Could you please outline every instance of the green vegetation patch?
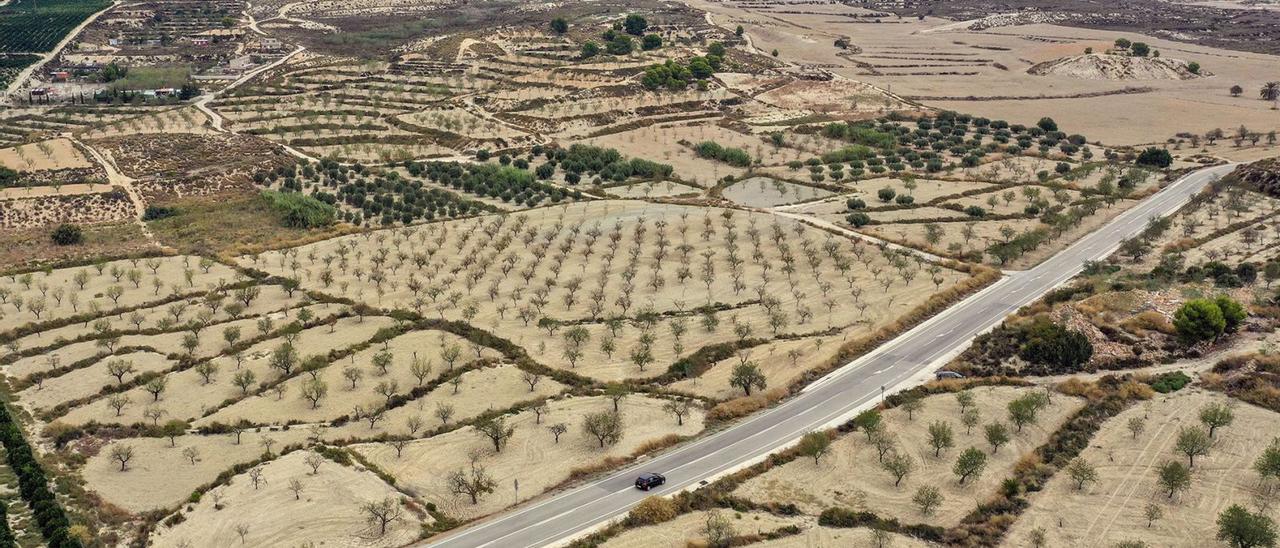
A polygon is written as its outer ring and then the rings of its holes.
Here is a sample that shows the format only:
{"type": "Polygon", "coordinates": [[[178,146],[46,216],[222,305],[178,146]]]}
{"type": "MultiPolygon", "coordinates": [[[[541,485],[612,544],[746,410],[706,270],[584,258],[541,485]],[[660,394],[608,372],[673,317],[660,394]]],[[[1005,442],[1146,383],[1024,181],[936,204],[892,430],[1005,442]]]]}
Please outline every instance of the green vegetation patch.
{"type": "Polygon", "coordinates": [[[315,197],[295,192],[281,192],[266,190],[261,194],[271,202],[273,207],[280,213],[282,222],[285,226],[293,228],[316,228],[328,226],[334,223],[336,218],[336,209],[332,206],[321,201],[315,197]]]}
{"type": "Polygon", "coordinates": [[[8,5],[0,9],[0,53],[16,52],[21,53],[50,51],[73,29],[91,15],[109,6],[110,2],[102,0],[15,0],[8,5]]]}

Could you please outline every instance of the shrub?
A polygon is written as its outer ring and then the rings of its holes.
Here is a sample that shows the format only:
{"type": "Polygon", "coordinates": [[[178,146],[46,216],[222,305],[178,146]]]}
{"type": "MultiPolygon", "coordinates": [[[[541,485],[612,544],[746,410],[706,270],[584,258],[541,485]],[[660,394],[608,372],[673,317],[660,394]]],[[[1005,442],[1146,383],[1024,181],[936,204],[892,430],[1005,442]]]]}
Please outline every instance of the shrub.
{"type": "Polygon", "coordinates": [[[294,192],[269,191],[263,191],[263,195],[281,215],[282,223],[286,226],[294,228],[316,228],[331,225],[335,221],[337,209],[313,197],[294,192]]]}
{"type": "Polygon", "coordinates": [[[146,221],[152,221],[166,218],[174,216],[178,214],[178,210],[174,208],[162,206],[148,205],[144,211],[143,220],[146,221]]]}
{"type": "Polygon", "coordinates": [[[845,528],[850,528],[863,526],[877,521],[876,516],[869,512],[861,512],[846,508],[838,507],[832,507],[822,511],[819,517],[819,525],[828,527],[845,528]]]}
{"type": "Polygon", "coordinates": [[[675,504],[669,499],[658,496],[649,496],[632,508],[628,515],[629,521],[638,525],[650,525],[670,521],[676,517],[677,511],[675,504]]]}
{"type": "Polygon", "coordinates": [[[847,222],[853,226],[859,228],[868,224],[871,220],[869,216],[865,213],[858,212],[850,214],[846,217],[847,222]]]}
{"type": "Polygon", "coordinates": [[[1060,370],[1072,370],[1087,362],[1092,357],[1093,351],[1092,343],[1083,334],[1069,330],[1058,324],[1039,319],[1023,332],[1026,340],[1020,351],[1020,356],[1028,362],[1055,366],[1060,370]]]}
{"type": "Polygon", "coordinates": [[[82,230],[78,225],[70,224],[61,224],[51,233],[51,239],[56,245],[63,246],[77,245],[83,242],[83,234],[82,230]]]}
{"type": "Polygon", "coordinates": [[[1166,168],[1170,166],[1173,160],[1170,152],[1164,149],[1155,147],[1149,147],[1142,151],[1136,161],[1140,165],[1151,166],[1161,168],[1166,168]]]}
{"type": "Polygon", "coordinates": [[[1191,378],[1181,371],[1174,371],[1161,374],[1149,383],[1152,389],[1161,393],[1170,393],[1179,390],[1191,382],[1191,378]]]}
{"type": "Polygon", "coordinates": [[[699,157],[718,160],[737,167],[748,167],[751,163],[751,158],[749,154],[742,149],[734,148],[726,148],[713,141],[705,141],[695,145],[695,152],[699,157]]]}

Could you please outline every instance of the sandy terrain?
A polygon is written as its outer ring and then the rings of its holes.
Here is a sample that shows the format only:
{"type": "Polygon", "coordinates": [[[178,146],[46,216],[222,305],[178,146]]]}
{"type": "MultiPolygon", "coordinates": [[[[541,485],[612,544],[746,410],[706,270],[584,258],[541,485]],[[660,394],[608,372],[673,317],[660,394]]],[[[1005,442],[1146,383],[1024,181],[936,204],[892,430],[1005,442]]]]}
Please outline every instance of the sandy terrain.
{"type": "Polygon", "coordinates": [[[200,265],[200,259],[180,256],[154,259],[157,268],[154,272],[145,259],[134,264],[129,260],[106,263],[101,274],[94,265],[55,270],[48,274],[37,272],[31,274],[30,284],[26,282],[26,275],[10,276],[0,279],[0,291],[8,291],[8,309],[0,325],[0,329],[9,329],[36,320],[49,320],[74,314],[79,306],[79,311],[86,311],[97,305],[102,310],[111,310],[120,307],[132,307],[151,301],[159,300],[171,292],[186,293],[206,290],[208,284],[224,280],[231,283],[238,275],[225,266],[217,263],[209,264],[208,274],[200,265]],[[117,303],[109,297],[108,290],[116,285],[123,290],[117,303]],[[89,276],[82,290],[75,279],[80,271],[89,276]],[[43,303],[39,319],[31,309],[32,302],[43,303]],[[19,311],[13,305],[20,296],[24,304],[19,311]],[[130,271],[137,271],[137,286],[130,278],[130,271]],[[155,285],[156,280],[163,284],[159,290],[155,285]]]}
{"type": "Polygon", "coordinates": [[[88,168],[94,165],[87,157],[73,146],[70,140],[60,138],[0,150],[0,165],[18,171],[29,171],[80,168],[88,168]]]}
{"type": "MultiPolygon", "coordinates": [[[[801,534],[750,545],[757,548],[822,548],[838,546],[844,546],[878,548],[878,544],[871,536],[871,530],[864,528],[843,529],[820,526],[813,526],[803,530],[801,534]]],[[[897,534],[891,534],[888,546],[903,548],[924,548],[935,545],[906,536],[897,534]]]]}
{"type": "MultiPolygon", "coordinates": [[[[814,337],[810,338],[772,342],[746,350],[746,360],[755,362],[766,377],[769,388],[787,386],[808,370],[807,364],[822,363],[838,350],[841,340],[837,337],[814,337]]],[[[671,385],[671,389],[711,398],[726,399],[743,395],[741,389],[731,386],[729,381],[734,369],[741,361],[741,357],[734,357],[716,363],[700,377],[679,381],[671,385]]]]}
{"type": "Polygon", "coordinates": [[[1197,457],[1189,489],[1171,501],[1157,484],[1157,467],[1167,460],[1187,460],[1173,449],[1179,427],[1200,423],[1195,418],[1200,408],[1210,402],[1231,402],[1226,396],[1191,388],[1132,407],[1111,419],[1096,436],[1081,456],[1096,466],[1100,480],[1079,492],[1065,474],[1057,474],[1042,491],[1031,497],[1032,504],[1006,538],[1006,546],[1020,546],[1034,528],[1044,528],[1050,545],[1101,546],[1137,538],[1158,546],[1192,547],[1214,544],[1217,527],[1215,521],[1219,512],[1232,503],[1254,508],[1250,502],[1259,483],[1251,464],[1275,436],[1276,413],[1234,401],[1234,424],[1219,430],[1209,456],[1197,457]],[[1147,503],[1156,503],[1164,515],[1149,528],[1143,513],[1147,503]],[[1125,425],[1133,417],[1146,417],[1145,430],[1134,439],[1125,425]]]}
{"type": "Polygon", "coordinates": [[[487,514],[511,505],[514,501],[513,480],[520,481],[519,499],[524,500],[533,497],[564,480],[572,468],[594,464],[605,458],[628,455],[646,442],[670,434],[693,435],[702,429],[702,417],[696,414],[685,419],[684,426],[677,427],[675,418],[662,410],[663,401],[641,396],[628,396],[620,405],[626,432],[618,444],[600,450],[594,437],[590,437],[581,429],[581,418],[587,413],[612,409],[612,403],[604,397],[575,398],[550,402],[550,415],[544,416],[542,426],[536,425],[534,413],[524,411],[507,422],[516,426],[514,438],[502,452],[494,454],[488,439],[477,434],[471,427],[415,442],[405,448],[402,457],[397,458],[395,450],[387,444],[357,444],[353,448],[399,479],[401,487],[421,499],[435,503],[449,515],[466,518],[487,514]],[[448,492],[444,479],[450,472],[467,467],[470,451],[478,451],[482,456],[478,462],[496,482],[498,490],[475,505],[448,492]],[[569,428],[557,444],[545,426],[563,421],[569,428]]]}
{"type": "MultiPolygon", "coordinates": [[[[125,407],[119,416],[104,397],[74,409],[60,420],[73,424],[81,424],[89,421],[131,423],[145,420],[143,415],[147,404],[154,404],[165,411],[168,418],[196,419],[223,406],[228,399],[240,397],[241,389],[232,384],[232,378],[237,370],[235,358],[224,356],[214,359],[220,371],[213,382],[206,386],[197,371],[190,369],[168,375],[168,386],[158,402],[141,386],[125,393],[133,404],[125,407]]],[[[332,334],[328,326],[311,328],[302,332],[295,343],[304,357],[344,348],[366,341],[379,329],[391,325],[394,321],[385,317],[367,317],[362,324],[355,318],[340,319],[332,334]]],[[[258,344],[244,352],[245,358],[240,368],[253,371],[259,382],[268,382],[278,377],[280,373],[269,366],[271,351],[281,344],[281,340],[270,340],[258,344]]],[[[286,393],[290,400],[299,400],[300,395],[296,391],[286,393]]],[[[274,394],[252,397],[253,398],[276,398],[274,394]]]]}
{"type": "Polygon", "coordinates": [[[696,194],[700,194],[702,189],[669,181],[649,182],[609,187],[605,188],[606,193],[615,196],[633,199],[666,197],[696,194]]]}
{"type": "Polygon", "coordinates": [[[255,488],[247,473],[235,476],[229,483],[204,494],[200,502],[182,512],[185,520],[172,528],[160,527],[150,538],[155,546],[173,547],[185,542],[190,546],[214,547],[240,544],[237,526],[248,525],[248,531],[243,542],[263,546],[302,543],[320,545],[387,547],[401,546],[418,539],[422,520],[410,510],[404,510],[401,519],[390,524],[385,535],[361,513],[360,506],[366,502],[383,500],[388,497],[399,500],[404,496],[371,472],[358,467],[349,467],[327,460],[314,475],[305,461],[309,451],[296,451],[261,467],[265,485],[255,488]],[[289,485],[296,479],[303,487],[296,495],[289,485]],[[284,512],[288,519],[280,519],[284,512]]]}
{"type": "Polygon", "coordinates": [[[971,32],[943,18],[900,19],[878,25],[868,20],[852,21],[831,14],[866,13],[854,7],[809,5],[786,14],[733,3],[690,0],[692,6],[707,10],[726,25],[742,24],[756,47],[766,51],[778,48],[781,58],[797,63],[831,67],[838,74],[875,85],[899,95],[923,101],[926,105],[1031,125],[1042,116],[1052,116],[1067,131],[1078,131],[1109,145],[1161,142],[1182,130],[1201,134],[1216,127],[1231,128],[1244,124],[1264,131],[1280,127],[1280,120],[1265,113],[1271,106],[1257,99],[1258,75],[1277,65],[1275,56],[1222,50],[1133,33],[1075,28],[1044,24],[1001,27],[971,32]],[[1185,80],[1106,80],[1028,74],[1025,70],[1038,63],[1082,54],[1088,46],[1100,52],[1119,37],[1147,43],[1167,57],[1197,62],[1214,77],[1185,80]],[[1046,98],[1115,92],[1127,86],[1152,88],[1147,93],[1066,99],[1046,98]],[[835,39],[848,35],[859,50],[847,52],[831,46],[835,39]],[[1244,97],[1231,97],[1226,90],[1237,82],[1248,90],[1244,97]],[[990,100],[1000,97],[1018,97],[1026,99],[990,100]]]}
{"type": "MultiPolygon", "coordinates": [[[[305,441],[309,434],[305,428],[295,428],[287,431],[275,431],[245,432],[238,445],[233,434],[210,436],[191,435],[179,437],[172,447],[168,438],[138,438],[115,441],[134,449],[134,454],[128,465],[128,470],[121,472],[119,462],[112,460],[110,444],[88,459],[81,471],[89,489],[98,493],[108,502],[131,512],[138,512],[171,507],[187,499],[194,489],[215,479],[217,475],[238,463],[253,461],[264,453],[263,438],[274,439],[273,451],[277,452],[286,445],[305,441]],[[200,456],[193,465],[182,453],[183,448],[194,447],[200,456]]],[[[280,482],[276,488],[283,489],[288,482],[280,482]]]]}
{"type": "MultiPolygon", "coordinates": [[[[683,514],[668,522],[628,530],[610,539],[601,545],[601,548],[684,548],[693,543],[706,540],[701,530],[704,526],[709,513],[700,511],[683,514]]],[[[788,525],[803,523],[804,519],[797,517],[781,517],[763,512],[736,513],[731,510],[722,510],[724,516],[729,519],[735,534],[739,535],[767,533],[788,525]]]]}
{"type": "Polygon", "coordinates": [[[752,177],[733,184],[725,188],[722,193],[725,198],[738,204],[748,207],[763,208],[799,202],[821,199],[832,195],[831,191],[814,187],[809,187],[763,177],[752,177]]]}
{"type": "MultiPolygon", "coordinates": [[[[735,493],[753,500],[796,503],[806,513],[817,514],[829,506],[843,506],[858,510],[871,510],[884,517],[895,517],[909,524],[924,519],[910,499],[920,485],[935,485],[941,489],[945,498],[936,515],[923,521],[940,526],[955,524],[971,510],[974,498],[995,489],[1021,456],[1044,441],[1053,430],[1082,405],[1082,401],[1058,395],[1042,413],[1038,424],[1026,426],[1021,433],[1014,434],[1010,443],[992,456],[980,425],[968,435],[959,420],[959,407],[953,395],[945,394],[926,398],[923,410],[910,422],[904,410],[894,409],[885,414],[885,421],[916,464],[916,470],[895,488],[893,476],[879,468],[876,452],[860,431],[840,437],[834,444],[830,455],[816,466],[811,459],[797,459],[745,482],[735,493]],[[970,446],[988,453],[987,468],[981,477],[960,485],[951,470],[957,455],[970,446]],[[926,442],[928,424],[940,420],[949,422],[954,430],[955,446],[938,459],[926,442]],[[849,469],[859,472],[850,476],[849,469]]],[[[1005,387],[974,389],[983,425],[996,420],[1008,423],[1006,405],[1027,390],[1005,387]]]]}
{"type": "MultiPolygon", "coordinates": [[[[738,213],[728,222],[720,211],[636,202],[598,201],[537,210],[502,221],[488,217],[330,240],[298,248],[299,275],[305,286],[381,306],[416,307],[428,314],[460,319],[472,307],[471,323],[495,330],[529,350],[540,362],[604,380],[654,376],[677,358],[675,339],[660,336],[682,328],[682,355],[702,345],[734,339],[733,322],[749,326],[756,337],[773,335],[769,312],[758,301],[763,280],[764,294],[780,301],[778,333],[807,333],[829,327],[851,326],[851,337],[892,319],[896,309],[877,304],[917,305],[937,289],[925,264],[897,263],[912,274],[911,281],[875,282],[892,278],[888,260],[875,250],[784,219],[753,213],[738,213]],[[379,270],[361,250],[389,241],[410,258],[427,242],[447,251],[426,257],[425,270],[384,270],[381,291],[364,273],[379,270]],[[479,228],[546,245],[551,260],[517,260],[509,251],[492,249],[493,239],[469,238],[479,228]],[[648,307],[657,312],[683,312],[680,318],[659,317],[652,327],[626,322],[614,333],[603,320],[614,314],[630,316],[648,307]],[[578,320],[587,333],[574,363],[566,328],[551,333],[537,325],[543,317],[563,322],[578,320]],[[717,313],[714,329],[706,332],[692,307],[719,301],[732,309],[717,313]],[[647,331],[652,340],[647,346],[654,362],[639,368],[632,358],[647,331]],[[782,249],[767,240],[785,241],[796,270],[788,281],[782,249]],[[668,258],[656,260],[658,223],[662,223],[668,258]],[[735,288],[735,268],[726,248],[730,236],[735,240],[740,285],[735,288]],[[637,253],[631,290],[624,279],[632,248],[637,253]],[[326,268],[318,258],[331,257],[329,288],[319,279],[326,268]],[[471,259],[483,256],[495,266],[482,272],[471,259]],[[847,275],[838,271],[833,257],[838,254],[849,264],[847,275]],[[618,257],[607,265],[613,234],[617,236],[618,257]],[[754,243],[742,231],[754,231],[760,240],[758,263],[754,243]],[[598,230],[598,238],[587,257],[589,233],[598,230]],[[538,301],[545,280],[558,280],[538,301]],[[423,295],[414,297],[409,273],[423,295]],[[633,245],[643,219],[640,247],[633,245]],[[601,346],[604,340],[614,343],[612,353],[601,346]],[[816,271],[809,261],[806,245],[816,261],[816,271]],[[531,280],[544,280],[530,288],[524,274],[531,280]],[[600,284],[599,308],[592,312],[600,284]],[[655,267],[662,280],[654,287],[655,267]],[[338,251],[348,256],[344,268],[338,251]],[[688,244],[687,256],[677,246],[688,244]]],[[[258,268],[277,270],[279,252],[271,252],[258,257],[258,268]]],[[[937,272],[943,288],[955,283],[963,275],[943,269],[937,272]]]]}

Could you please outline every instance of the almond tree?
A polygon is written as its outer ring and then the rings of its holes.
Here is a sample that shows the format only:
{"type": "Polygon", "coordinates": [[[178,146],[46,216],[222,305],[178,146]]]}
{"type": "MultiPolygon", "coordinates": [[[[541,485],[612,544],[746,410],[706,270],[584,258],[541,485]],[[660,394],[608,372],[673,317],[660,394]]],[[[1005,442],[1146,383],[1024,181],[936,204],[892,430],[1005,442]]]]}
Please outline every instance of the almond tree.
{"type": "Polygon", "coordinates": [[[478,503],[482,496],[493,493],[496,487],[496,482],[489,476],[484,468],[473,462],[469,473],[465,470],[456,470],[450,474],[447,481],[450,491],[456,495],[465,495],[469,497],[473,505],[478,503]]]}
{"type": "Polygon", "coordinates": [[[617,443],[623,436],[624,432],[622,416],[619,412],[602,411],[585,415],[583,422],[583,430],[597,439],[600,448],[617,443]]]}
{"type": "Polygon", "coordinates": [[[127,463],[133,458],[134,452],[132,446],[131,446],[118,442],[113,444],[110,453],[111,459],[120,462],[120,471],[122,472],[127,471],[127,463]]]}
{"type": "Polygon", "coordinates": [[[914,462],[909,455],[893,451],[887,457],[882,460],[881,466],[895,478],[894,487],[899,486],[902,480],[912,472],[914,468],[914,462]]]}
{"type": "Polygon", "coordinates": [[[750,396],[753,389],[764,390],[767,385],[767,380],[754,361],[742,363],[734,367],[730,380],[730,385],[742,389],[746,396],[750,396]]]}
{"type": "Polygon", "coordinates": [[[688,400],[679,399],[681,400],[672,400],[664,404],[663,409],[676,417],[678,426],[683,426],[683,421],[687,415],[688,416],[691,411],[691,406],[688,400]]]}
{"type": "Polygon", "coordinates": [[[435,417],[441,421],[442,425],[447,426],[454,413],[454,406],[440,402],[439,402],[434,412],[435,417]]]}
{"type": "Polygon", "coordinates": [[[132,362],[124,359],[112,359],[107,362],[107,370],[109,374],[117,379],[118,384],[123,384],[123,377],[135,372],[135,368],[132,362]]]}
{"type": "Polygon", "coordinates": [[[501,416],[496,418],[489,418],[481,420],[474,425],[476,431],[490,440],[494,447],[495,451],[500,453],[503,447],[507,444],[514,433],[515,426],[506,424],[506,416],[501,416]]]}

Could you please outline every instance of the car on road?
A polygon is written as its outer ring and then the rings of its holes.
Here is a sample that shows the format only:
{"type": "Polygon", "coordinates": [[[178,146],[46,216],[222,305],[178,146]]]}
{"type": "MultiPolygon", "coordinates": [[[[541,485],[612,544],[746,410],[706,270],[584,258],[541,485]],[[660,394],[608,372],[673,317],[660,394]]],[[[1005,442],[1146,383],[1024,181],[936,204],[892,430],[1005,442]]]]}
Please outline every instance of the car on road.
{"type": "Polygon", "coordinates": [[[652,488],[665,484],[665,478],[663,475],[655,473],[646,473],[639,476],[635,481],[636,488],[646,491],[650,490],[652,488]]]}
{"type": "Polygon", "coordinates": [[[935,373],[937,380],[950,379],[961,379],[965,376],[958,372],[942,370],[935,373]]]}

